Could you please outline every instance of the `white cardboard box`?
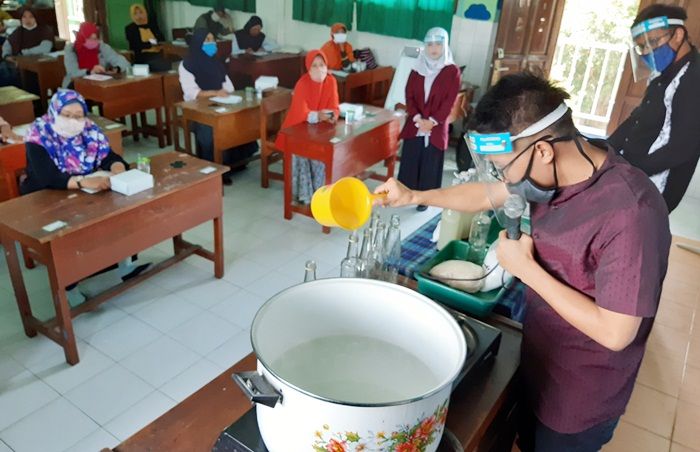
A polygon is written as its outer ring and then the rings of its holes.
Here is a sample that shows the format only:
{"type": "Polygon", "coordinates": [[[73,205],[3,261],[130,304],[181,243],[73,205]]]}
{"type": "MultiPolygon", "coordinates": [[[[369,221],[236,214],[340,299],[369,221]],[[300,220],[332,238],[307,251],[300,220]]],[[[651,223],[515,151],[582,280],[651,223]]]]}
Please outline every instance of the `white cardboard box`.
{"type": "Polygon", "coordinates": [[[133,168],[132,170],[127,171],[110,177],[111,190],[129,196],[151,188],[154,186],[154,179],[152,175],[133,168]]]}

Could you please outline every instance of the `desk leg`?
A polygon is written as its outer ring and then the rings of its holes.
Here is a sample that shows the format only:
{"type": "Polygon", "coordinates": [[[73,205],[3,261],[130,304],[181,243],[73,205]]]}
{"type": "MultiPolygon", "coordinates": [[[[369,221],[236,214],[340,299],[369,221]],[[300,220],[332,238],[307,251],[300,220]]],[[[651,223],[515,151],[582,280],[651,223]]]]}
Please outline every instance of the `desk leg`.
{"type": "Polygon", "coordinates": [[[173,126],[172,122],[173,122],[171,114],[171,108],[167,105],[164,112],[165,118],[166,143],[167,147],[173,144],[173,126]]]}
{"type": "Polygon", "coordinates": [[[29,302],[14,241],[9,239],[3,238],[2,243],[5,250],[6,259],[8,266],[17,304],[19,309],[22,322],[25,333],[28,337],[32,337],[36,336],[37,332],[30,324],[30,320],[33,316],[29,302]]]}
{"type": "Polygon", "coordinates": [[[183,238],[181,234],[179,234],[175,236],[174,235],[173,240],[174,254],[177,255],[184,247],[184,242],[183,238]]]}
{"type": "Polygon", "coordinates": [[[385,161],[385,163],[387,170],[387,175],[386,180],[394,176],[396,159],[395,155],[385,161]]]}
{"type": "Polygon", "coordinates": [[[213,158],[215,163],[223,165],[223,150],[221,145],[218,141],[220,134],[217,133],[218,127],[219,123],[212,127],[213,158]]]}
{"type": "Polygon", "coordinates": [[[215,277],[219,279],[223,278],[224,274],[224,261],[223,238],[223,221],[221,217],[218,217],[213,219],[214,249],[214,254],[215,258],[214,263],[215,277]]]}
{"type": "Polygon", "coordinates": [[[140,129],[139,128],[137,119],[137,115],[133,114],[131,115],[130,115],[132,127],[133,141],[138,142],[139,140],[139,133],[140,129]]]}
{"type": "Polygon", "coordinates": [[[158,142],[160,148],[164,148],[165,146],[164,127],[162,113],[162,108],[158,107],[160,108],[155,109],[156,121],[157,134],[158,142]]]}
{"type": "Polygon", "coordinates": [[[288,220],[292,219],[292,163],[293,155],[291,152],[285,151],[283,155],[284,167],[284,218],[288,220]]]}
{"type": "Polygon", "coordinates": [[[188,154],[193,155],[191,143],[191,138],[188,118],[183,114],[182,122],[183,120],[184,139],[185,149],[188,154]]]}
{"type": "Polygon", "coordinates": [[[52,255],[52,259],[48,267],[48,273],[53,295],[58,332],[61,339],[61,344],[64,349],[65,358],[69,365],[76,365],[79,361],[78,351],[72,325],[72,319],[69,305],[64,283],[60,282],[56,272],[56,265],[55,258],[57,257],[52,255]]]}

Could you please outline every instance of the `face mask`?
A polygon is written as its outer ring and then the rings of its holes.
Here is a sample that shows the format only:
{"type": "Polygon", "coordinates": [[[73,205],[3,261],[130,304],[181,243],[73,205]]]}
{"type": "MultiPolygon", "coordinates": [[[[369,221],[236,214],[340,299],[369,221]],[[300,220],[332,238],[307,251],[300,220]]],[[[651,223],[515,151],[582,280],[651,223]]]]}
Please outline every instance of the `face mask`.
{"type": "Polygon", "coordinates": [[[202,45],[202,49],[204,53],[210,57],[213,57],[217,52],[217,43],[215,42],[204,42],[202,45]]]}
{"type": "Polygon", "coordinates": [[[22,25],[24,26],[22,26],[25,30],[30,31],[36,28],[37,26],[36,22],[34,25],[30,27],[28,26],[22,25]]]}
{"type": "Polygon", "coordinates": [[[334,42],[340,44],[345,43],[347,40],[347,34],[345,33],[335,33],[334,35],[333,33],[334,42]]]}
{"type": "Polygon", "coordinates": [[[660,73],[666,70],[675,60],[677,53],[668,43],[656,49],[651,53],[641,56],[643,60],[651,70],[660,73]]]}
{"type": "Polygon", "coordinates": [[[93,50],[99,47],[100,43],[101,42],[97,39],[87,39],[84,44],[85,48],[92,50],[93,50]]]}
{"type": "MultiPolygon", "coordinates": [[[[519,182],[515,183],[507,183],[507,188],[510,194],[518,194],[528,202],[541,203],[546,203],[550,201],[555,194],[558,187],[558,180],[556,172],[556,165],[553,161],[555,186],[551,188],[545,188],[535,182],[530,176],[534,160],[535,152],[533,151],[530,158],[525,174],[519,182]]],[[[525,152],[531,147],[535,146],[537,142],[546,140],[538,140],[525,149],[520,155],[525,152]]],[[[552,144],[555,140],[545,141],[552,144]]],[[[517,155],[511,162],[511,164],[517,159],[517,155]]]]}
{"type": "Polygon", "coordinates": [[[310,77],[314,82],[320,83],[324,81],[327,75],[327,68],[323,67],[325,68],[313,68],[309,71],[310,77]]]}
{"type": "Polygon", "coordinates": [[[218,13],[214,12],[212,12],[211,17],[214,22],[219,22],[221,18],[221,17],[218,13]]]}
{"type": "Polygon", "coordinates": [[[58,115],[55,119],[53,126],[54,131],[64,138],[70,138],[74,137],[78,135],[84,130],[86,122],[85,118],[81,119],[76,119],[68,118],[64,116],[58,115]]]}

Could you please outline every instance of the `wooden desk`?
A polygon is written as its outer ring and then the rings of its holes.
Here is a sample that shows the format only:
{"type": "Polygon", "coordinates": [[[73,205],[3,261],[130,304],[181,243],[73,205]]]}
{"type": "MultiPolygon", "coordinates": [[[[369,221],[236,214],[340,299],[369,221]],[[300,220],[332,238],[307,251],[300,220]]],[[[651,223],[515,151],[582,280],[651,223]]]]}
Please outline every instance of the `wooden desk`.
{"type": "Polygon", "coordinates": [[[44,190],[0,203],[0,231],[12,282],[25,332],[29,338],[41,333],[63,346],[67,363],[76,364],[79,360],[71,318],[93,309],[103,302],[192,254],[197,254],[214,262],[214,273],[217,278],[224,277],[221,176],[226,169],[217,165],[217,171],[206,175],[198,171],[213,164],[187,155],[172,152],[154,156],[150,164],[156,183],[154,188],[129,197],[110,191],[92,195],[77,191],[57,190],[44,190]],[[156,265],[150,270],[94,297],[75,308],[70,308],[65,291],[65,287],[169,238],[173,238],[174,256],[156,265]],[[57,317],[44,323],[33,316],[27,295],[15,245],[15,240],[30,250],[31,257],[47,266],[57,317]],[[194,227],[213,219],[214,235],[214,253],[184,241],[181,234],[194,227]],[[42,227],[58,220],[66,222],[67,226],[49,233],[42,227]],[[185,166],[179,169],[171,168],[171,163],[179,160],[185,162],[185,166]]]}
{"type": "MultiPolygon", "coordinates": [[[[284,219],[291,219],[294,211],[312,217],[310,207],[292,204],[292,156],[298,156],[320,161],[325,164],[326,184],[330,184],[343,177],[356,176],[369,177],[383,181],[393,176],[398,148],[398,143],[403,115],[376,107],[365,106],[366,117],[347,126],[343,119],[335,125],[323,123],[313,125],[304,123],[279,131],[283,141],[284,155],[284,219]],[[385,176],[374,173],[363,174],[372,166],[382,161],[386,163],[387,171],[385,176]],[[340,138],[337,143],[330,142],[336,138],[340,138]]],[[[323,226],[323,233],[329,233],[330,229],[323,226]]]]}
{"type": "Polygon", "coordinates": [[[75,90],[79,92],[87,99],[99,104],[100,115],[113,120],[118,120],[127,116],[131,116],[132,122],[132,131],[136,141],[139,133],[157,136],[160,148],[165,147],[165,130],[162,113],[164,106],[163,92],[161,74],[152,74],[144,77],[126,76],[120,76],[104,81],[94,81],[80,77],[74,78],[75,90]],[[155,110],[156,118],[155,131],[147,126],[145,113],[149,110],[155,110]],[[137,127],[136,118],[138,112],[141,117],[141,127],[137,127]]]}
{"type": "Polygon", "coordinates": [[[65,73],[65,68],[62,55],[56,58],[46,55],[32,55],[28,56],[19,56],[15,57],[16,63],[21,75],[23,85],[27,86],[26,80],[28,71],[35,73],[38,80],[39,88],[39,94],[43,111],[46,111],[48,104],[48,91],[55,93],[57,89],[61,87],[65,73]]]}
{"type": "Polygon", "coordinates": [[[13,126],[32,122],[35,118],[33,106],[33,101],[40,99],[35,95],[13,86],[0,87],[0,117],[2,117],[13,126]]]}
{"type": "Polygon", "coordinates": [[[246,100],[244,91],[237,91],[233,93],[244,98],[241,103],[233,105],[222,105],[206,99],[198,99],[194,101],[181,102],[174,105],[182,109],[182,118],[185,135],[185,148],[188,153],[193,153],[190,136],[190,121],[192,121],[212,127],[213,131],[214,161],[220,164],[223,162],[223,151],[230,148],[260,139],[260,101],[256,98],[250,101],[246,100]],[[216,112],[221,108],[225,108],[224,112],[216,112]]]}
{"type": "Polygon", "coordinates": [[[350,73],[345,77],[333,74],[337,80],[340,102],[361,103],[370,104],[374,103],[375,105],[379,103],[383,106],[384,102],[378,102],[377,98],[383,93],[385,99],[393,76],[393,68],[381,66],[374,69],[370,69],[360,72],[350,73]]]}
{"type": "MultiPolygon", "coordinates": [[[[115,448],[114,452],[168,451],[172,452],[209,451],[222,431],[238,419],[250,409],[250,403],[231,378],[231,373],[256,370],[256,357],[251,353],[199,390],[115,448]]],[[[472,451],[493,441],[493,436],[499,434],[499,418],[508,414],[513,405],[508,403],[515,393],[515,374],[519,364],[521,333],[519,329],[494,319],[488,322],[502,330],[500,350],[493,362],[473,374],[456,388],[452,395],[447,420],[447,427],[460,441],[465,451],[472,451]]]]}
{"type": "Polygon", "coordinates": [[[298,80],[304,72],[304,54],[271,53],[261,57],[245,54],[230,57],[228,68],[228,74],[233,83],[235,88],[243,88],[247,86],[254,86],[254,82],[260,75],[277,76],[279,79],[279,86],[291,89],[293,89],[298,80]]]}

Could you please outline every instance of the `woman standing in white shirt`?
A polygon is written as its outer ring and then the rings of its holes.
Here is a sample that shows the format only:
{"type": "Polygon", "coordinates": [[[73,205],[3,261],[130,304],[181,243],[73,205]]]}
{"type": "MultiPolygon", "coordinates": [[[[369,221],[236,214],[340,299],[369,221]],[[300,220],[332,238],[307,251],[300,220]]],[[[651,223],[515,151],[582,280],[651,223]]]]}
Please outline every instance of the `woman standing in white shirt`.
{"type": "MultiPolygon", "coordinates": [[[[185,101],[218,96],[227,96],[235,90],[222,62],[216,58],[217,44],[214,35],[204,28],[200,28],[195,30],[190,42],[188,55],[179,66],[179,78],[183,92],[185,101]]],[[[191,128],[196,137],[198,157],[213,161],[213,132],[210,126],[193,122],[191,128]]],[[[248,158],[258,150],[257,142],[252,142],[224,151],[224,164],[229,164],[248,158]]],[[[232,184],[230,172],[223,175],[224,184],[228,185],[232,184]]]]}

